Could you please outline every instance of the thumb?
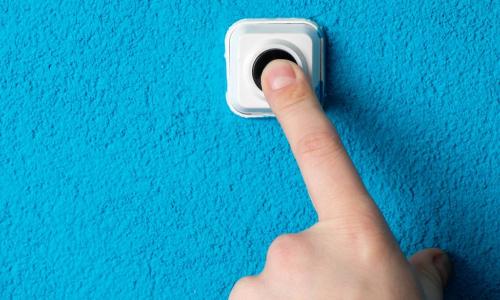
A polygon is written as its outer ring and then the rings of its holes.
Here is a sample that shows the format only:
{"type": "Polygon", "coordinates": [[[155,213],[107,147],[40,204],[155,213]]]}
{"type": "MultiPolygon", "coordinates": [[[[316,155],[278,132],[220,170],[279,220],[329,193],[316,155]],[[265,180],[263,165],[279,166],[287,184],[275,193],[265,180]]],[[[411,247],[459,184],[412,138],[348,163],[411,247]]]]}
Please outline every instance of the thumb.
{"type": "Polygon", "coordinates": [[[433,300],[442,299],[443,297],[443,289],[446,285],[451,274],[452,268],[451,262],[448,255],[442,250],[435,248],[430,248],[419,251],[408,260],[413,267],[419,280],[427,299],[433,300]]]}

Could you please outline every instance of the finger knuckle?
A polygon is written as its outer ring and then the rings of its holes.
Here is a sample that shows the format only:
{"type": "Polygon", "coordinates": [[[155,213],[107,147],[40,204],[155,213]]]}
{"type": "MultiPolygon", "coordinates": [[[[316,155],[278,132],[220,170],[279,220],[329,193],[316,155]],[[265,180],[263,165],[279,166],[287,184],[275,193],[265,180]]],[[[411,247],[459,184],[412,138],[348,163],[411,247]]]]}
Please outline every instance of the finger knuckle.
{"type": "Polygon", "coordinates": [[[254,298],[250,296],[255,293],[256,285],[256,280],[254,277],[248,276],[249,277],[244,277],[238,280],[233,287],[230,294],[229,299],[234,300],[245,299],[254,298]]]}
{"type": "Polygon", "coordinates": [[[269,248],[267,256],[266,268],[272,272],[276,271],[282,274],[297,274],[295,273],[303,274],[307,268],[308,264],[311,260],[312,252],[311,246],[309,244],[303,237],[298,234],[286,234],[275,239],[269,248]]]}
{"type": "Polygon", "coordinates": [[[326,131],[315,132],[306,134],[300,139],[298,141],[295,148],[296,155],[300,156],[302,159],[315,158],[324,158],[329,156],[334,157],[342,151],[342,147],[338,138],[330,131],[326,129],[326,131]]]}
{"type": "Polygon", "coordinates": [[[355,212],[355,216],[350,219],[354,219],[357,221],[352,221],[345,225],[337,227],[337,235],[343,238],[343,241],[350,246],[358,259],[358,262],[363,265],[372,266],[384,261],[397,249],[392,247],[393,245],[392,236],[385,231],[383,226],[372,213],[355,212]]]}

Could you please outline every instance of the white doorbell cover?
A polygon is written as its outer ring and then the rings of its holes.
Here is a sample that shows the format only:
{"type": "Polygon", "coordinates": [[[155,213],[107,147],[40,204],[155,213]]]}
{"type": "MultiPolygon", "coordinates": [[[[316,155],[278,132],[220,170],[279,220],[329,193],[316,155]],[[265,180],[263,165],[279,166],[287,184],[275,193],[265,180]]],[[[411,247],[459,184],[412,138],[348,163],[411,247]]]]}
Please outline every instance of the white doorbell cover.
{"type": "Polygon", "coordinates": [[[257,117],[274,116],[265,98],[260,85],[260,76],[265,66],[272,60],[277,58],[291,60],[298,64],[304,71],[309,78],[318,98],[322,98],[324,89],[324,53],[323,36],[321,30],[317,24],[309,20],[303,19],[244,19],[235,23],[228,29],[225,39],[225,50],[227,85],[226,99],[229,106],[234,113],[243,117],[257,117]]]}

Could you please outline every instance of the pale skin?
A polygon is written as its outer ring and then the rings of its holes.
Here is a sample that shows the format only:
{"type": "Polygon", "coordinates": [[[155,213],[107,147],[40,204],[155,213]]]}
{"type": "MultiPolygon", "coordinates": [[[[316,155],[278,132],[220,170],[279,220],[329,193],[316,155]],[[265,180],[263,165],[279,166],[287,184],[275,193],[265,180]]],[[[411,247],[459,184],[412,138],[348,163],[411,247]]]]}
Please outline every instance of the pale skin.
{"type": "Polygon", "coordinates": [[[229,297],[233,300],[251,299],[442,299],[442,294],[451,272],[451,265],[448,255],[440,249],[432,248],[421,250],[408,259],[402,253],[379,209],[366,190],[333,125],[324,113],[303,72],[298,66],[285,60],[274,60],[266,67],[262,75],[263,91],[288,140],[305,182],[310,197],[318,216],[318,222],[308,229],[296,234],[285,234],[275,239],[268,249],[265,266],[260,274],[242,278],[234,286],[229,297]]]}

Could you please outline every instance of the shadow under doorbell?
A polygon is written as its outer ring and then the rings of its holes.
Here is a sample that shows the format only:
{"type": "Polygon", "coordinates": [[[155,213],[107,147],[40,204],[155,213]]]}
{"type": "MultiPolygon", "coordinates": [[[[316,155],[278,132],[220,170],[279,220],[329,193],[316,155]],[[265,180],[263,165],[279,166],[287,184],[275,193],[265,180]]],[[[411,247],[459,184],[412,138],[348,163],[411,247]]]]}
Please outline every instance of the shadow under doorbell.
{"type": "Polygon", "coordinates": [[[262,92],[260,78],[265,66],[274,59],[287,59],[299,65],[308,77],[319,99],[323,98],[324,86],[324,41],[322,32],[319,26],[312,21],[305,19],[244,19],[235,23],[228,29],[225,39],[225,50],[227,85],[226,101],[229,107],[237,115],[247,118],[274,116],[262,92]]]}

